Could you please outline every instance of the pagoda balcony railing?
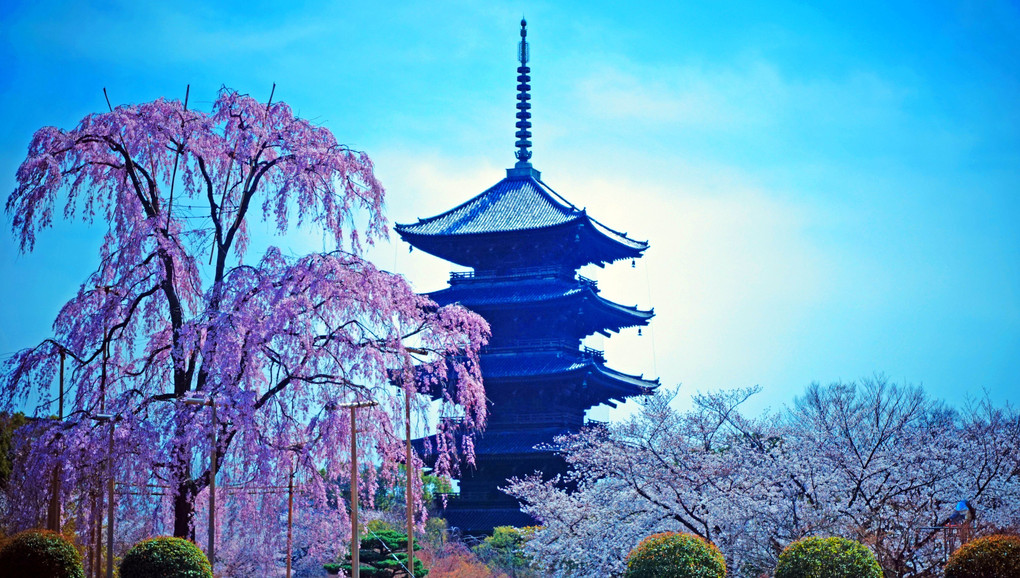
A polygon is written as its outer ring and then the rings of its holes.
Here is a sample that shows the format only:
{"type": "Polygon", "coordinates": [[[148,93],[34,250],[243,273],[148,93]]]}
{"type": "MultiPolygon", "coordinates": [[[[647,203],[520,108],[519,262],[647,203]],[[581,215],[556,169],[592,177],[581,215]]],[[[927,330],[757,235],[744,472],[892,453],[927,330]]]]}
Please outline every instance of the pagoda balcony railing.
{"type": "Polygon", "coordinates": [[[490,281],[524,279],[559,278],[565,277],[569,278],[573,276],[573,271],[562,267],[548,266],[541,267],[523,267],[504,270],[487,270],[452,272],[450,276],[450,283],[453,284],[461,282],[477,280],[482,281],[490,281]]]}
{"type": "MultiPolygon", "coordinates": [[[[502,342],[500,346],[487,346],[482,348],[482,352],[487,353],[503,353],[520,350],[543,350],[574,349],[571,345],[571,340],[554,338],[536,338],[534,339],[519,339],[502,342]]],[[[576,345],[576,340],[572,342],[576,345]]]]}
{"type": "Polygon", "coordinates": [[[489,346],[481,348],[481,354],[504,354],[521,352],[546,351],[566,352],[575,354],[579,353],[584,359],[595,359],[606,362],[606,355],[604,351],[584,346],[577,350],[577,339],[538,338],[536,339],[515,339],[503,342],[497,347],[489,346]]]}
{"type": "MultiPolygon", "coordinates": [[[[506,272],[484,271],[473,271],[451,272],[449,281],[451,285],[474,281],[500,281],[529,280],[547,278],[563,278],[568,279],[573,277],[572,272],[557,267],[534,267],[513,269],[506,272]]],[[[578,274],[575,280],[598,293],[598,281],[578,274]]]]}
{"type": "Polygon", "coordinates": [[[529,352],[550,352],[574,354],[580,354],[580,359],[592,359],[601,363],[606,363],[606,352],[588,347],[577,348],[577,341],[572,341],[568,339],[515,339],[511,341],[505,341],[498,347],[489,346],[481,348],[481,354],[502,355],[529,352]]]}
{"type": "Polygon", "coordinates": [[[513,413],[494,413],[489,416],[488,425],[494,429],[506,425],[529,424],[549,424],[573,426],[580,426],[583,422],[583,415],[575,412],[560,411],[556,412],[532,412],[524,410],[513,413]]]}
{"type": "Polygon", "coordinates": [[[581,357],[587,359],[592,359],[605,363],[604,351],[585,346],[578,349],[576,340],[546,338],[544,339],[524,339],[505,342],[496,347],[490,346],[483,347],[481,352],[491,354],[502,354],[526,351],[565,351],[571,353],[580,353],[581,357]]]}

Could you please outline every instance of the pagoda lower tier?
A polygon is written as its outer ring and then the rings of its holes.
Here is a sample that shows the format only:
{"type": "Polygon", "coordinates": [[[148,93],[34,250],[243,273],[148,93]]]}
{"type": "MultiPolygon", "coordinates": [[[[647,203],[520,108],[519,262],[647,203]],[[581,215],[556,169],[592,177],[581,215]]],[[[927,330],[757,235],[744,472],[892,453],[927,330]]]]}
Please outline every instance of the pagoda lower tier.
{"type": "Polygon", "coordinates": [[[524,527],[537,524],[536,520],[522,511],[516,499],[500,490],[512,478],[521,478],[538,473],[546,480],[566,473],[566,463],[556,452],[553,440],[559,436],[577,432],[572,428],[542,428],[527,431],[488,432],[477,439],[475,467],[463,469],[459,482],[459,493],[448,498],[441,511],[450,528],[457,528],[462,535],[477,535],[490,534],[495,527],[504,526],[524,527]]]}
{"type": "MultiPolygon", "coordinates": [[[[488,349],[479,357],[489,405],[486,430],[473,435],[475,462],[473,466],[461,461],[460,494],[448,500],[443,513],[451,528],[457,528],[465,535],[489,534],[494,527],[504,525],[530,525],[535,522],[520,511],[517,501],[500,490],[510,478],[521,477],[539,472],[547,479],[566,472],[566,462],[557,452],[556,437],[578,433],[584,425],[585,410],[603,403],[614,406],[630,397],[648,393],[658,385],[658,380],[646,380],[642,376],[625,374],[606,367],[600,351],[572,348],[551,342],[527,347],[488,349]]],[[[423,449],[425,440],[417,440],[416,446],[423,449]]]]}

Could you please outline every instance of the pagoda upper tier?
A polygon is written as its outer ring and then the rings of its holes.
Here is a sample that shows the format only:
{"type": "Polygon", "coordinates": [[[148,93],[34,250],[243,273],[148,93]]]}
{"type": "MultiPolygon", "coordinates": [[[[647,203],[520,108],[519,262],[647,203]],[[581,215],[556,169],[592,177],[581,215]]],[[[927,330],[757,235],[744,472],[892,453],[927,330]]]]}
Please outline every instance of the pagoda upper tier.
{"type": "Polygon", "coordinates": [[[444,213],[409,224],[397,224],[395,228],[402,238],[414,247],[454,263],[475,269],[477,273],[505,273],[521,267],[555,266],[574,271],[589,263],[600,266],[620,260],[637,258],[648,248],[647,242],[634,240],[623,233],[607,227],[559,195],[541,180],[540,172],[528,166],[509,168],[505,178],[479,195],[444,213]]]}

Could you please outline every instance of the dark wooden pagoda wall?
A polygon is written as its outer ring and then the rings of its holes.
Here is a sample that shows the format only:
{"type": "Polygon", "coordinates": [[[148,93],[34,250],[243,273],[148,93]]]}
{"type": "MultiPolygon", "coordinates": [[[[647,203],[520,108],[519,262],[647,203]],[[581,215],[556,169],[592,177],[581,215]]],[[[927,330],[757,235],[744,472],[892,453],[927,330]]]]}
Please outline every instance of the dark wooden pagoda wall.
{"type": "MultiPolygon", "coordinates": [[[[465,534],[488,534],[495,525],[518,525],[531,522],[521,513],[516,500],[499,490],[510,477],[530,475],[540,470],[546,479],[566,473],[566,462],[552,450],[531,450],[508,454],[500,447],[492,447],[504,443],[507,434],[552,444],[555,435],[579,431],[583,425],[585,412],[591,405],[589,396],[578,395],[578,390],[584,387],[585,375],[557,376],[536,375],[512,380],[494,379],[486,374],[483,359],[483,378],[490,403],[486,430],[475,437],[476,466],[472,468],[463,463],[459,497],[449,501],[444,513],[451,527],[458,527],[465,534]]],[[[546,303],[526,308],[517,304],[505,306],[487,306],[480,312],[490,323],[493,337],[485,355],[515,355],[537,350],[559,349],[562,356],[578,355],[582,336],[576,335],[579,326],[574,318],[579,313],[578,309],[553,308],[546,303]]],[[[490,287],[529,281],[529,277],[518,272],[502,281],[487,280],[490,287]]],[[[572,270],[569,278],[580,285],[588,281],[576,279],[572,270]]],[[[563,276],[564,268],[551,267],[559,270],[563,276]]],[[[543,268],[533,268],[540,274],[543,268]]]]}

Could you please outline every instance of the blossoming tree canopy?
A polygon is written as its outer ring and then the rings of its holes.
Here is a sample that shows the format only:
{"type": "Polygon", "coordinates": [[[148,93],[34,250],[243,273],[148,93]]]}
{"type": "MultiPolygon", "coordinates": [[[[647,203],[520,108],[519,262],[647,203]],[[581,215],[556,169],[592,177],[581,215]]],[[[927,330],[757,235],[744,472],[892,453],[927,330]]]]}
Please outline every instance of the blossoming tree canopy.
{"type": "MultiPolygon", "coordinates": [[[[72,131],[48,127],[36,131],[5,207],[22,251],[31,251],[40,231],[50,226],[59,207],[65,218],[107,225],[96,269],[58,314],[52,339],[12,356],[3,367],[1,405],[17,409],[39,400],[38,415],[56,415],[54,384],[67,361],[67,418],[38,428],[18,475],[35,480],[49,479],[59,469],[64,501],[78,499],[106,458],[105,428],[88,417],[101,412],[116,415],[114,460],[118,484],[141,488],[164,488],[146,525],[159,526],[161,512],[171,512],[174,535],[191,536],[196,503],[208,482],[209,409],[182,402],[189,395],[215,400],[219,483],[240,488],[230,496],[246,512],[244,487],[278,486],[293,466],[304,475],[304,490],[319,506],[326,506],[327,480],[346,479],[350,431],[347,411],[335,411],[341,403],[372,398],[381,405],[359,410],[359,446],[384,464],[383,475],[395,474],[401,453],[403,395],[394,383],[442,398],[440,415],[457,415],[475,429],[485,423],[485,405],[476,352],[489,336],[485,321],[459,306],[441,307],[414,293],[403,278],[378,269],[362,258],[362,247],[386,235],[383,193],[368,156],[339,144],[330,131],[297,117],[284,102],[265,103],[223,88],[209,113],[189,109],[186,102],[160,100],[87,116],[72,131]],[[251,222],[267,221],[282,235],[295,224],[316,227],[333,243],[333,251],[293,258],[272,247],[255,260],[245,259],[251,222]],[[414,371],[419,363],[429,363],[429,371],[414,371]],[[431,383],[414,383],[423,374],[431,383]]],[[[342,508],[320,508],[321,535],[341,535],[348,516],[342,508]]],[[[25,504],[47,500],[45,483],[20,484],[25,504]]],[[[83,526],[94,523],[87,508],[78,508],[83,526]]],[[[367,496],[376,481],[370,475],[364,482],[367,496]]],[[[414,402],[422,409],[429,399],[416,395],[414,402]]],[[[24,524],[38,512],[26,507],[24,524]]]]}

